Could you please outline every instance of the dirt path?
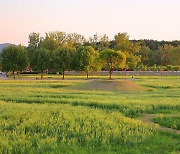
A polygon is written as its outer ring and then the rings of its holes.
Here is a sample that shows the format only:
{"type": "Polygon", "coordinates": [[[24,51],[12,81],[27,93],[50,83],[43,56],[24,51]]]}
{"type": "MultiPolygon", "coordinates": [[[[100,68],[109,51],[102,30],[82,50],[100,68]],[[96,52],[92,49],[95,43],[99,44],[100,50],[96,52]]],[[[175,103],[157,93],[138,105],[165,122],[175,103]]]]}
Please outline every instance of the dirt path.
{"type": "MultiPolygon", "coordinates": [[[[155,124],[153,121],[153,120],[155,117],[155,115],[153,114],[147,114],[143,116],[140,120],[144,122],[144,123],[155,124]]],[[[159,128],[158,129],[163,131],[177,133],[175,134],[180,134],[180,130],[172,129],[173,128],[168,128],[163,126],[159,126],[159,128]]]]}

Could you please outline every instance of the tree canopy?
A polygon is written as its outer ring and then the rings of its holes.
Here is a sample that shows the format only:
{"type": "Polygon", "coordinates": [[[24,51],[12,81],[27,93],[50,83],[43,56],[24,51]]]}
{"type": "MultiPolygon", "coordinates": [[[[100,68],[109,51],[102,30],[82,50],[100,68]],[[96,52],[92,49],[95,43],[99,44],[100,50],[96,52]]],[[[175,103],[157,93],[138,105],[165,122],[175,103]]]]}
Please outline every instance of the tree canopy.
{"type": "Polygon", "coordinates": [[[58,71],[62,72],[63,76],[63,80],[64,79],[65,71],[71,70],[72,63],[74,56],[75,49],[71,47],[66,45],[67,46],[58,47],[60,48],[56,49],[55,54],[55,69],[58,71]]]}
{"type": "Polygon", "coordinates": [[[37,49],[35,50],[33,55],[32,56],[32,61],[30,65],[34,71],[38,71],[41,72],[41,79],[43,79],[43,75],[44,71],[48,69],[49,63],[49,55],[50,55],[48,50],[47,49],[39,48],[41,49],[37,49]]]}
{"type": "Polygon", "coordinates": [[[118,69],[122,68],[120,69],[124,68],[126,60],[126,56],[123,52],[119,51],[115,51],[111,49],[107,49],[103,51],[100,54],[100,58],[103,64],[109,71],[110,80],[112,77],[112,72],[114,69],[118,69]]]}
{"type": "Polygon", "coordinates": [[[86,71],[87,73],[87,79],[89,75],[89,71],[91,71],[94,65],[95,60],[98,60],[96,59],[98,55],[98,54],[96,50],[94,50],[94,48],[90,46],[85,46],[87,47],[81,47],[77,49],[75,56],[76,66],[76,70],[79,71],[86,71]]]}
{"type": "Polygon", "coordinates": [[[103,67],[103,70],[109,70],[111,76],[113,70],[117,69],[126,70],[180,70],[180,41],[167,41],[145,40],[130,40],[130,39],[127,33],[119,33],[114,36],[114,39],[110,39],[106,34],[102,35],[95,34],[91,37],[89,39],[85,39],[83,35],[75,33],[69,33],[58,31],[46,33],[44,37],[37,33],[34,32],[29,35],[28,47],[26,48],[22,47],[21,45],[17,46],[13,45],[8,47],[4,49],[1,55],[1,64],[2,70],[7,72],[9,71],[13,72],[22,71],[30,64],[29,67],[34,71],[41,72],[41,78],[43,78],[43,74],[47,69],[47,72],[54,73],[58,72],[62,73],[64,79],[65,72],[70,70],[83,71],[87,72],[87,79],[89,76],[89,72],[100,71],[103,67]]]}
{"type": "Polygon", "coordinates": [[[11,72],[13,72],[14,78],[15,80],[15,71],[23,71],[28,65],[28,59],[27,52],[24,48],[23,46],[19,45],[20,46],[11,45],[3,49],[2,53],[1,54],[1,63],[2,71],[11,72]]]}

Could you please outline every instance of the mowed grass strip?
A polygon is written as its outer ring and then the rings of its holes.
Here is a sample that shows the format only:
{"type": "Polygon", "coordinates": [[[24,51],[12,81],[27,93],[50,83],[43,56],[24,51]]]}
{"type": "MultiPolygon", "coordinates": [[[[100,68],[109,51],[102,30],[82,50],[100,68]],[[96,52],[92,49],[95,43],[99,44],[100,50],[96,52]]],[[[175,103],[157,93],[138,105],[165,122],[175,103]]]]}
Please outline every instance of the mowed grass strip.
{"type": "Polygon", "coordinates": [[[133,117],[143,113],[164,113],[177,112],[180,110],[180,106],[179,102],[180,98],[180,85],[179,78],[173,78],[166,77],[161,80],[158,78],[144,78],[125,81],[126,80],[116,81],[106,81],[111,83],[109,89],[109,85],[105,86],[106,80],[92,80],[88,81],[84,80],[42,80],[44,81],[36,80],[0,80],[0,100],[6,101],[10,101],[20,103],[49,103],[66,104],[86,106],[103,109],[112,110],[117,110],[123,113],[127,116],[133,117]],[[174,88],[167,88],[165,89],[156,87],[152,87],[153,83],[157,86],[171,86],[174,88]],[[149,85],[149,87],[145,86],[143,85],[149,85]],[[140,87],[140,91],[135,89],[139,89],[140,87]]]}

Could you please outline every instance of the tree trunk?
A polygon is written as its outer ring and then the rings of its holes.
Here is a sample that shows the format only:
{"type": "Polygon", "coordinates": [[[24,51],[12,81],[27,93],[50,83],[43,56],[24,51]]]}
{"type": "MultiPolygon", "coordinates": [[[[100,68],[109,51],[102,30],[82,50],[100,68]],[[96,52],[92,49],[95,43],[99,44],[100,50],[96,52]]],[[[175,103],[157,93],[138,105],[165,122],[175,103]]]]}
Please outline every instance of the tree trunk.
{"type": "Polygon", "coordinates": [[[41,81],[43,78],[43,70],[41,70],[41,81]]]}
{"type": "Polygon", "coordinates": [[[16,78],[15,75],[15,71],[13,71],[13,78],[15,79],[16,78]]]}
{"type": "Polygon", "coordinates": [[[112,78],[112,68],[111,67],[109,71],[110,79],[109,77],[110,81],[112,78]]]}
{"type": "Polygon", "coordinates": [[[65,71],[63,70],[62,74],[63,72],[63,81],[65,77],[65,71]]]}
{"type": "Polygon", "coordinates": [[[87,70],[87,80],[89,77],[89,72],[87,70]]]}

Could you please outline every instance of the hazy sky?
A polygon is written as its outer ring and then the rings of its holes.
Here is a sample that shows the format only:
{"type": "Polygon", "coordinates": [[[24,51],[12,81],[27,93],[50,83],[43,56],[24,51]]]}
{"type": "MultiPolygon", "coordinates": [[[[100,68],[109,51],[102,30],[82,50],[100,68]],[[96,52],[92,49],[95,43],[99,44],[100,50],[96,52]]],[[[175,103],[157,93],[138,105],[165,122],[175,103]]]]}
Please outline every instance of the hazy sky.
{"type": "Polygon", "coordinates": [[[180,0],[0,0],[0,43],[10,42],[11,43],[27,45],[28,41],[28,35],[32,32],[40,32],[42,35],[46,32],[55,31],[76,32],[85,35],[86,39],[96,33],[101,34],[107,34],[111,39],[117,32],[127,32],[130,36],[131,39],[146,39],[169,40],[180,40],[180,0]]]}

